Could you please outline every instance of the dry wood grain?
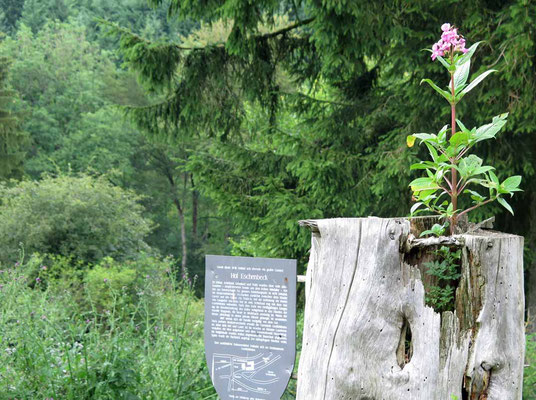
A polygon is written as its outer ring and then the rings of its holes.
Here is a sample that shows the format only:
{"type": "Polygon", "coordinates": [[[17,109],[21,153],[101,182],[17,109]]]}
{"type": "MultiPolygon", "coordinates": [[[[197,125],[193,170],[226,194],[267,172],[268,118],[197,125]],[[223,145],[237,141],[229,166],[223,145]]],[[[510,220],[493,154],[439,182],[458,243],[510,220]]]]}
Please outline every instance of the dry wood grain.
{"type": "Polygon", "coordinates": [[[456,296],[456,311],[439,314],[425,304],[421,270],[401,251],[414,229],[406,218],[384,219],[370,217],[306,221],[313,231],[312,245],[306,281],[306,301],[303,343],[298,373],[297,400],[337,399],[358,400],[450,400],[456,395],[458,399],[521,400],[524,347],[523,298],[523,238],[515,235],[478,231],[462,235],[464,244],[462,274],[456,296]],[[411,354],[405,344],[404,331],[408,325],[411,331],[411,354]]]}

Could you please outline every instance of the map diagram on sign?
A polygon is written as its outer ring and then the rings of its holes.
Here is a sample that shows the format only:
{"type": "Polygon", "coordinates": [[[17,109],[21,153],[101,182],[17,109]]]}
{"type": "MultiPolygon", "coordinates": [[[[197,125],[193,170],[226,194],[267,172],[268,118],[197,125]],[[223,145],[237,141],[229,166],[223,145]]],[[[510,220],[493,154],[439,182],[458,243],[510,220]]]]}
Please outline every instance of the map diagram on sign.
{"type": "Polygon", "coordinates": [[[212,376],[221,379],[227,380],[227,386],[228,392],[250,392],[267,395],[271,393],[266,387],[278,381],[279,379],[274,372],[268,367],[281,358],[281,355],[275,355],[271,353],[261,353],[254,356],[248,357],[226,354],[214,354],[212,362],[212,376]]]}

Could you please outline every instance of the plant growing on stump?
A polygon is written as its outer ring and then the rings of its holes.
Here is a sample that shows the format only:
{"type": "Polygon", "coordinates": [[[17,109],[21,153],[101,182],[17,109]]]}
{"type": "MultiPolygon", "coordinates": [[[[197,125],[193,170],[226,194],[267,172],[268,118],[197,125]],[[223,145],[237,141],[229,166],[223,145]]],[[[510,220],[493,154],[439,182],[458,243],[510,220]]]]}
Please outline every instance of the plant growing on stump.
{"type": "Polygon", "coordinates": [[[427,147],[431,157],[431,161],[421,161],[410,166],[412,170],[416,169],[425,170],[426,175],[413,180],[410,184],[415,202],[411,209],[412,216],[424,211],[430,211],[441,216],[444,223],[436,225],[424,234],[442,235],[448,223],[451,234],[455,234],[458,218],[479,207],[496,200],[513,215],[513,210],[504,197],[520,190],[521,176],[511,176],[501,182],[494,171],[495,167],[483,165],[483,160],[474,154],[469,154],[470,150],[479,142],[493,138],[506,123],[508,113],[493,117],[492,122],[477,128],[468,129],[456,116],[456,105],[461,99],[495,70],[486,71],[468,83],[471,59],[480,42],[475,43],[469,49],[465,47],[465,39],[459,33],[457,28],[445,22],[441,27],[442,31],[441,39],[430,49],[432,61],[438,60],[448,71],[450,78],[447,90],[441,88],[429,79],[424,79],[420,82],[425,82],[449,102],[451,110],[450,128],[447,124],[436,134],[424,133],[415,133],[407,137],[407,146],[412,147],[417,139],[427,147]],[[461,194],[468,194],[472,200],[472,204],[466,209],[459,209],[458,200],[461,194]],[[485,189],[487,193],[483,194],[475,190],[475,186],[485,189]]]}
{"type": "Polygon", "coordinates": [[[431,285],[426,292],[425,299],[426,304],[434,308],[437,312],[450,311],[454,311],[454,298],[457,282],[461,275],[459,269],[459,264],[461,257],[461,249],[453,252],[446,246],[442,246],[433,253],[437,258],[423,264],[426,268],[426,273],[437,280],[437,285],[431,285]]]}

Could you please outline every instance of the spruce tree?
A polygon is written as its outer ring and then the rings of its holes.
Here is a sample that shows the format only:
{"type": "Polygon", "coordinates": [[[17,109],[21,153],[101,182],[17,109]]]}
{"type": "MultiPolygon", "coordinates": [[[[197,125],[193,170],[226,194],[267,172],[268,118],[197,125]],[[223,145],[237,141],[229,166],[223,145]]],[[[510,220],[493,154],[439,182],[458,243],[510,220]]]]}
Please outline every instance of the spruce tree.
{"type": "MultiPolygon", "coordinates": [[[[536,43],[536,4],[516,0],[504,1],[465,2],[462,6],[435,0],[408,5],[393,1],[286,1],[262,0],[239,5],[234,1],[171,1],[168,11],[171,18],[196,20],[210,27],[220,23],[228,27],[228,34],[218,41],[191,44],[184,40],[150,41],[108,21],[110,31],[120,37],[121,55],[158,100],[149,106],[127,109],[137,123],[157,136],[180,141],[193,136],[205,144],[188,162],[204,192],[215,198],[245,237],[238,245],[239,249],[260,255],[306,257],[307,236],[299,236],[296,218],[376,215],[381,216],[408,215],[412,197],[407,184],[411,179],[408,167],[424,149],[406,150],[404,140],[406,135],[441,123],[441,100],[418,85],[422,78],[440,76],[440,67],[425,62],[430,55],[420,51],[433,42],[438,24],[448,14],[449,20],[471,35],[470,42],[491,38],[479,51],[475,74],[492,65],[501,75],[502,83],[492,88],[486,83],[473,91],[464,106],[471,111],[469,124],[475,125],[508,109],[511,117],[503,135],[493,146],[481,147],[479,156],[499,165],[506,175],[523,174],[526,178],[524,192],[514,200],[513,208],[529,210],[536,191],[533,166],[536,143],[536,81],[532,56],[536,43]]],[[[531,246],[536,244],[536,212],[505,219],[499,206],[472,215],[477,219],[497,213],[501,229],[532,235],[531,246]]],[[[164,6],[163,0],[151,0],[155,6],[164,6]]]]}

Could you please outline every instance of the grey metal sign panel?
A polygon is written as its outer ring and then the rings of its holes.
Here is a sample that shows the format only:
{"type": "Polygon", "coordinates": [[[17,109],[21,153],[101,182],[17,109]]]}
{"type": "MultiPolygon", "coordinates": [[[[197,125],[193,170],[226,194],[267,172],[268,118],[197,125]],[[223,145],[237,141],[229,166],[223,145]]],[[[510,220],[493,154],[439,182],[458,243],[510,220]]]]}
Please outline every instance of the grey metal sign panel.
{"type": "Polygon", "coordinates": [[[296,319],[296,260],[206,255],[205,307],[205,348],[206,358],[212,381],[221,400],[279,400],[284,393],[293,369],[295,357],[296,319]]]}

